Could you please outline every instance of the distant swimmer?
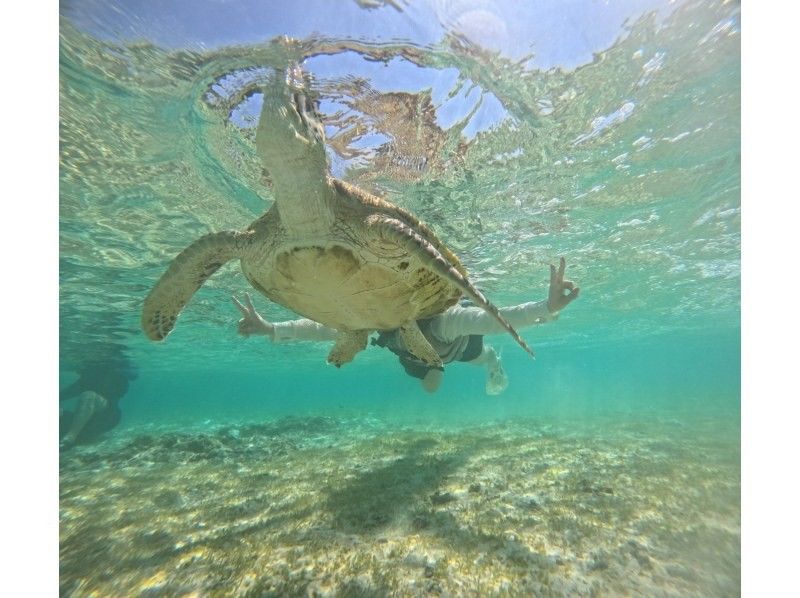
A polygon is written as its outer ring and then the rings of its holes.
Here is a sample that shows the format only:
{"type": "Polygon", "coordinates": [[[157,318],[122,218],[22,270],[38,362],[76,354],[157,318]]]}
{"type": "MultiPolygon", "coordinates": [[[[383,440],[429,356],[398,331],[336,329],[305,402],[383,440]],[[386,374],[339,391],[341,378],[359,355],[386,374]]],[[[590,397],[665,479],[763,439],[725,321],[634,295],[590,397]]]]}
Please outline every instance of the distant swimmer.
{"type": "MultiPolygon", "coordinates": [[[[438,353],[443,364],[460,361],[483,367],[487,369],[486,394],[499,395],[507,388],[508,380],[497,352],[483,341],[483,335],[504,333],[505,329],[489,314],[479,307],[456,304],[437,316],[417,321],[425,337],[438,353]]],[[[238,323],[238,331],[242,336],[259,335],[267,336],[275,343],[297,341],[335,341],[338,331],[308,319],[272,323],[263,319],[255,309],[248,294],[245,294],[245,306],[234,297],[233,301],[244,317],[238,323]]],[[[547,299],[499,309],[502,317],[517,329],[551,321],[558,318],[559,312],[578,297],[580,289],[570,280],[565,280],[565,259],[561,257],[559,267],[550,266],[550,285],[547,299]]],[[[431,366],[418,359],[407,350],[397,330],[378,332],[378,336],[372,339],[372,344],[386,348],[396,354],[407,374],[421,380],[422,387],[428,392],[435,392],[440,386],[444,368],[431,366]]]]}
{"type": "Polygon", "coordinates": [[[60,392],[60,402],[76,398],[74,410],[61,409],[59,421],[61,450],[66,449],[78,444],[88,444],[96,441],[106,432],[114,428],[122,418],[119,403],[128,390],[129,382],[137,377],[137,373],[120,351],[110,358],[90,361],[80,366],[77,371],[79,378],[60,392]]]}

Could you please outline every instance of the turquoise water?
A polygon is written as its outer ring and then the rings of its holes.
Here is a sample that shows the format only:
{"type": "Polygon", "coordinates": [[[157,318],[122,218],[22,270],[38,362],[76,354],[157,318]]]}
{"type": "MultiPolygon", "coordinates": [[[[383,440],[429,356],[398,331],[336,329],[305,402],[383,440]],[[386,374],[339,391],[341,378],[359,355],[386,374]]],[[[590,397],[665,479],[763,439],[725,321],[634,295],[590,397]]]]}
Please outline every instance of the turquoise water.
{"type": "MultiPolygon", "coordinates": [[[[110,368],[121,353],[137,374],[120,404],[123,420],[100,442],[61,453],[61,592],[65,595],[185,595],[417,595],[562,594],[731,595],[739,592],[740,234],[740,40],[737,2],[512,3],[488,2],[342,2],[334,12],[327,3],[69,3],[62,6],[60,52],[60,371],[64,388],[84,364],[110,368]],[[320,101],[332,173],[415,212],[460,257],[474,281],[499,307],[547,297],[548,265],[565,255],[568,277],[581,285],[581,295],[554,322],[519,331],[538,354],[533,361],[506,335],[486,338],[500,353],[511,384],[501,396],[484,394],[485,370],[460,363],[447,366],[440,392],[426,395],[390,353],[372,346],[339,370],[325,364],[326,343],[280,344],[236,335],[239,314],[229,297],[252,291],[235,262],[222,267],[194,297],[166,342],[153,344],[138,328],[142,301],[174,256],[203,233],[243,228],[272,205],[253,143],[264,81],[289,60],[302,61],[320,101]]],[[[268,321],[295,318],[288,310],[255,295],[255,305],[268,321]]]]}

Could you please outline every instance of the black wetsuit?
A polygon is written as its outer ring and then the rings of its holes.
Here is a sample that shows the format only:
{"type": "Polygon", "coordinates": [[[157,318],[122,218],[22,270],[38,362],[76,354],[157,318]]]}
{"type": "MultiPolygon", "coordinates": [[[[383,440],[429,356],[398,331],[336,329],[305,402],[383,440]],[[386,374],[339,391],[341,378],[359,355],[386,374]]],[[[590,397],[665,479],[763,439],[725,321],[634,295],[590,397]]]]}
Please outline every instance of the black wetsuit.
{"type": "MultiPolygon", "coordinates": [[[[444,343],[432,337],[429,331],[429,320],[419,320],[418,324],[424,335],[438,353],[444,364],[456,361],[469,362],[480,356],[483,350],[483,335],[471,335],[464,337],[460,337],[449,343],[444,343]]],[[[430,366],[410,353],[404,346],[397,330],[379,332],[378,337],[372,339],[371,344],[389,349],[399,357],[400,362],[407,374],[415,378],[424,379],[428,372],[434,369],[443,371],[444,367],[438,368],[430,366]]]]}

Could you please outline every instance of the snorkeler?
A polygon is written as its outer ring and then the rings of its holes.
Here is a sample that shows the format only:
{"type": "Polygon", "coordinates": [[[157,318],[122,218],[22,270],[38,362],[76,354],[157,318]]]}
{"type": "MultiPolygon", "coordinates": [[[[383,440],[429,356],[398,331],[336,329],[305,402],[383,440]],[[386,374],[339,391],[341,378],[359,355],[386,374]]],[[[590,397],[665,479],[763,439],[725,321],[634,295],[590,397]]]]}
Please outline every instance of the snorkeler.
{"type": "Polygon", "coordinates": [[[122,352],[116,351],[113,358],[87,362],[77,369],[78,379],[60,392],[60,402],[78,397],[74,411],[61,409],[59,418],[60,438],[60,449],[66,449],[78,444],[85,444],[94,442],[103,434],[116,426],[122,418],[118,403],[128,390],[129,382],[138,376],[122,352]]]}
{"type": "MultiPolygon", "coordinates": [[[[506,331],[481,308],[456,304],[437,316],[417,321],[421,331],[440,356],[444,364],[460,361],[487,368],[486,394],[497,395],[506,389],[508,380],[497,352],[483,342],[483,336],[489,334],[501,334],[506,331]]],[[[249,294],[245,294],[246,307],[233,296],[233,301],[244,317],[238,323],[238,331],[242,336],[259,335],[267,336],[274,342],[336,340],[337,331],[308,319],[271,323],[264,320],[253,306],[249,294]]],[[[547,299],[500,309],[500,313],[516,329],[557,319],[559,312],[577,297],[580,289],[571,281],[564,279],[565,260],[562,256],[558,269],[550,265],[550,285],[547,299]]],[[[443,369],[429,366],[408,352],[398,331],[379,331],[378,337],[372,339],[372,344],[385,347],[397,355],[407,374],[420,379],[424,390],[434,393],[441,384],[443,369]]]]}

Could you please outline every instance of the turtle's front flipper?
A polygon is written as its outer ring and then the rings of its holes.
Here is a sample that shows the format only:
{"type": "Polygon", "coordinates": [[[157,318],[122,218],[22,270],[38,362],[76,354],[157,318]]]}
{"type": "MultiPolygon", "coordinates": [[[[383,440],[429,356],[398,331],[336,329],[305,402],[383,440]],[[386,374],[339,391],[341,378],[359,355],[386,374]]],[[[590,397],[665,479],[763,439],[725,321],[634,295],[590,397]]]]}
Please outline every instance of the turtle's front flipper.
{"type": "Polygon", "coordinates": [[[194,242],[176,257],[145,300],[142,313],[141,324],[144,331],[151,340],[163,340],[172,330],[181,311],[193,295],[213,273],[230,260],[241,256],[253,233],[247,232],[226,231],[206,235],[194,242]]]}
{"type": "Polygon", "coordinates": [[[439,355],[424,336],[416,322],[412,321],[400,327],[399,332],[407,350],[430,366],[438,368],[442,367],[442,361],[439,355]]]}
{"type": "Polygon", "coordinates": [[[329,354],[327,362],[338,367],[353,360],[356,354],[366,347],[369,334],[369,330],[359,330],[361,331],[339,332],[336,342],[329,354]]]}
{"type": "Polygon", "coordinates": [[[519,334],[505,319],[494,304],[490,303],[482,293],[463,275],[454,266],[434,245],[419,234],[411,227],[399,219],[380,215],[368,216],[367,223],[373,228],[385,239],[390,240],[421,260],[425,267],[448,281],[474,301],[476,305],[482,308],[492,315],[526,352],[533,356],[533,352],[519,334]]]}

